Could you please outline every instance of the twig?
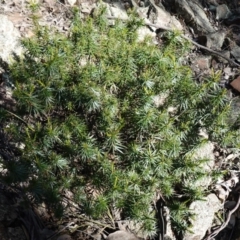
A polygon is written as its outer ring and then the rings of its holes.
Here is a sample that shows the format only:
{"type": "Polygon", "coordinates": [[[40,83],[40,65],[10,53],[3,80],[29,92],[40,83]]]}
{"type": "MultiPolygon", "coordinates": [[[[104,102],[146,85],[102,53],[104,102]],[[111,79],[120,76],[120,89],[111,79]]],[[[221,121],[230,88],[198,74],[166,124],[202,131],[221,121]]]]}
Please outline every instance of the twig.
{"type": "Polygon", "coordinates": [[[34,131],[34,129],[28,125],[28,123],[22,119],[22,118],[15,114],[10,111],[9,111],[5,109],[4,108],[5,111],[14,117],[18,119],[24,123],[24,125],[25,123],[27,127],[32,131],[34,131]]]}
{"type": "Polygon", "coordinates": [[[185,39],[189,41],[196,46],[205,50],[219,56],[220,57],[237,66],[240,67],[240,64],[237,63],[233,60],[229,58],[218,52],[204,46],[200,44],[199,44],[188,37],[182,34],[180,35],[185,39]]]}
{"type": "Polygon", "coordinates": [[[210,240],[213,239],[216,235],[226,227],[230,220],[231,216],[238,208],[240,204],[240,195],[239,193],[238,200],[238,201],[235,207],[230,211],[226,220],[221,226],[208,236],[204,239],[206,240],[210,240]]]}
{"type": "MultiPolygon", "coordinates": [[[[184,35],[185,34],[180,34],[180,36],[192,43],[194,45],[198,47],[216,55],[220,57],[237,66],[240,67],[240,64],[218,52],[211,49],[200,44],[199,44],[190,38],[184,35]]],[[[144,18],[144,23],[146,26],[153,27],[159,29],[161,29],[169,31],[176,31],[176,29],[171,28],[164,26],[154,24],[147,22],[143,16],[139,16],[144,18]]],[[[114,17],[113,16],[109,16],[106,18],[111,19],[119,19],[123,21],[126,21],[126,19],[114,17]]]]}

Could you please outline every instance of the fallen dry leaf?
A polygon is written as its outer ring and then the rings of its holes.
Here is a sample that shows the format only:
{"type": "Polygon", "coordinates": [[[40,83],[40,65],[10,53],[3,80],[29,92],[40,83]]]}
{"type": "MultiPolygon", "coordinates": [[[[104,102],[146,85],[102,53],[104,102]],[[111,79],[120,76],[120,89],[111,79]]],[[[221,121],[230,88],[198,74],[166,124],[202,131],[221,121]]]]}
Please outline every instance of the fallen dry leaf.
{"type": "Polygon", "coordinates": [[[240,76],[237,77],[237,78],[233,80],[230,84],[233,88],[240,92],[240,76]]]}

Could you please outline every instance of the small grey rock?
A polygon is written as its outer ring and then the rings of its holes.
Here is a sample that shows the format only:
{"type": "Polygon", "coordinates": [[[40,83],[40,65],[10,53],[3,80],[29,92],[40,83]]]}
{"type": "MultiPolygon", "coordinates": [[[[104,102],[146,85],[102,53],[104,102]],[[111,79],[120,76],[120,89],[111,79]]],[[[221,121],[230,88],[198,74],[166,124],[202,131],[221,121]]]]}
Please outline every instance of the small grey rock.
{"type": "Polygon", "coordinates": [[[188,23],[192,26],[197,33],[207,33],[214,32],[215,30],[209,20],[203,8],[199,6],[200,5],[193,1],[181,0],[175,0],[175,6],[176,10],[185,20],[188,23]]]}
{"type": "Polygon", "coordinates": [[[233,124],[237,124],[235,123],[240,124],[238,123],[237,122],[240,112],[240,101],[239,97],[235,97],[237,98],[233,98],[231,102],[231,112],[228,117],[228,121],[230,125],[233,124]]]}
{"type": "Polygon", "coordinates": [[[75,0],[67,0],[68,4],[70,4],[70,6],[71,6],[75,5],[77,1],[75,0]]]}
{"type": "Polygon", "coordinates": [[[218,31],[218,32],[211,33],[206,35],[207,39],[207,45],[205,45],[209,48],[216,50],[221,50],[221,48],[223,44],[226,34],[226,33],[222,31],[218,31]]]}
{"type": "Polygon", "coordinates": [[[117,231],[113,233],[109,234],[106,240],[124,240],[122,239],[127,240],[137,240],[139,239],[132,234],[128,233],[129,232],[118,230],[120,231],[117,231]]]}
{"type": "Polygon", "coordinates": [[[219,20],[225,19],[229,18],[232,14],[227,5],[226,4],[222,4],[218,6],[217,5],[216,12],[216,19],[219,20]]]}
{"type": "Polygon", "coordinates": [[[4,62],[9,62],[11,61],[11,57],[13,52],[17,54],[18,55],[20,55],[22,51],[22,49],[20,45],[20,32],[14,27],[13,23],[9,20],[7,16],[0,14],[0,56],[4,62]]]}
{"type": "MultiPolygon", "coordinates": [[[[226,50],[221,50],[223,51],[218,51],[221,55],[225,56],[225,57],[230,59],[230,51],[226,50]]],[[[227,64],[228,62],[229,61],[221,57],[217,56],[216,57],[220,63],[221,62],[227,64]]]]}
{"type": "Polygon", "coordinates": [[[192,228],[190,229],[191,231],[185,233],[184,238],[186,240],[191,240],[202,239],[205,235],[207,230],[211,227],[213,219],[214,219],[214,214],[221,209],[221,205],[220,201],[215,194],[210,194],[202,201],[194,201],[190,206],[190,208],[195,215],[195,218],[190,220],[192,224],[192,228]]]}
{"type": "Polygon", "coordinates": [[[240,61],[240,47],[238,46],[236,46],[232,48],[231,53],[237,61],[240,61]]]}

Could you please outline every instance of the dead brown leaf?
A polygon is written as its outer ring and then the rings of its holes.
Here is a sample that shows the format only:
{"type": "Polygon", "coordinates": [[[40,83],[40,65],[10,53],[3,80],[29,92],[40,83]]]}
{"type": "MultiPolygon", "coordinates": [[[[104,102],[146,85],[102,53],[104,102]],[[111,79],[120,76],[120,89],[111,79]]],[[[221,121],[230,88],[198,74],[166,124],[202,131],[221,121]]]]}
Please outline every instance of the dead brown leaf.
{"type": "Polygon", "coordinates": [[[233,80],[230,84],[233,88],[240,92],[240,76],[237,77],[237,78],[233,80]]]}

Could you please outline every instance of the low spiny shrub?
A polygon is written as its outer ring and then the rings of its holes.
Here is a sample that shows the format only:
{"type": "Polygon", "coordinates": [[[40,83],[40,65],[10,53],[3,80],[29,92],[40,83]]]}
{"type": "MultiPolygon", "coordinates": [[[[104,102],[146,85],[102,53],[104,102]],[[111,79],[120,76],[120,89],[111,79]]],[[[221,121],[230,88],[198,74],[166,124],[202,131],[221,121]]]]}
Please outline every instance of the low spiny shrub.
{"type": "Polygon", "coordinates": [[[156,192],[160,192],[169,206],[173,228],[178,232],[183,232],[188,228],[190,213],[188,206],[192,201],[203,198],[205,189],[199,189],[194,183],[209,174],[203,168],[203,161],[193,158],[193,152],[209,140],[224,145],[232,145],[235,131],[230,131],[226,120],[229,109],[229,103],[225,95],[225,90],[218,86],[219,74],[213,74],[200,84],[193,80],[191,69],[181,64],[184,55],[189,48],[189,44],[176,33],[166,31],[164,43],[160,46],[153,45],[150,37],[139,43],[137,31],[144,23],[133,16],[126,22],[116,20],[114,25],[109,25],[103,8],[99,8],[92,17],[82,20],[78,12],[74,9],[71,29],[67,36],[55,30],[40,26],[35,20],[35,37],[23,39],[22,44],[25,50],[24,56],[15,59],[10,68],[11,77],[15,86],[13,94],[17,106],[11,111],[1,108],[1,125],[4,132],[10,137],[12,142],[24,144],[24,148],[18,150],[18,155],[9,161],[1,157],[2,168],[8,169],[1,176],[1,181],[10,186],[16,186],[25,181],[24,190],[38,203],[44,201],[58,214],[62,214],[64,210],[61,204],[61,194],[67,189],[73,192],[76,202],[80,204],[83,212],[87,215],[97,219],[102,219],[108,214],[110,209],[119,209],[123,219],[133,219],[140,222],[146,235],[153,236],[157,231],[156,226],[155,211],[152,204],[156,192]],[[203,128],[208,134],[208,139],[202,137],[199,133],[203,128]],[[85,189],[90,189],[94,194],[89,193],[85,189]]]}

